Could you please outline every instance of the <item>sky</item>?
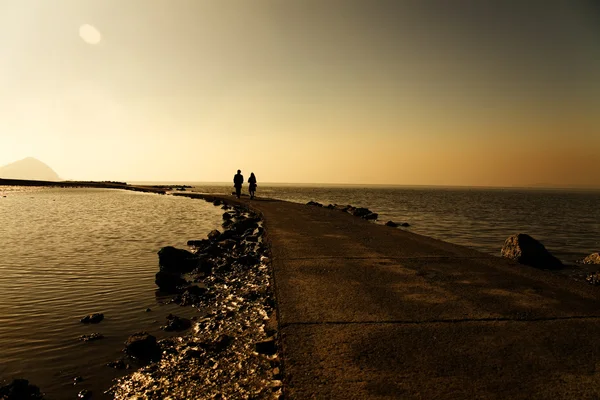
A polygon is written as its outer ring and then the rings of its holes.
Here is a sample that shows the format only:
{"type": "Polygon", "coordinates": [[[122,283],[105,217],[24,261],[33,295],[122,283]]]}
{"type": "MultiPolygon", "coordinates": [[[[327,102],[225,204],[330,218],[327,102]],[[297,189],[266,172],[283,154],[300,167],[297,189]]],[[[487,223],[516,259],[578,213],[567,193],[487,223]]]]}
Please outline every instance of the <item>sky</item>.
{"type": "Polygon", "coordinates": [[[296,0],[0,0],[0,166],[31,156],[48,164],[64,179],[94,180],[228,182],[239,168],[247,177],[252,170],[261,182],[490,186],[575,186],[600,187],[600,7],[596,1],[538,1],[438,0],[412,1],[296,0]]]}

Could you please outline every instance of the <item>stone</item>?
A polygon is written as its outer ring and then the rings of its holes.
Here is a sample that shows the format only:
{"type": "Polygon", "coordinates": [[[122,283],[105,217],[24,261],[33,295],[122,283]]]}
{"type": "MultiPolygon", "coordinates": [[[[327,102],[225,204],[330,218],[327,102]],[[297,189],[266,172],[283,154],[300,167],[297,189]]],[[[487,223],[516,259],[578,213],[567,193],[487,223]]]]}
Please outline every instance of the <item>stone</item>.
{"type": "Polygon", "coordinates": [[[598,253],[593,253],[589,255],[585,258],[582,261],[583,264],[600,264],[600,253],[596,252],[598,253]]]}
{"type": "Polygon", "coordinates": [[[38,387],[34,385],[29,384],[29,381],[24,379],[14,379],[10,384],[0,387],[0,399],[5,400],[43,400],[43,395],[38,387]]]}
{"type": "Polygon", "coordinates": [[[235,240],[231,239],[228,239],[218,242],[218,244],[221,248],[226,249],[228,250],[234,248],[237,243],[235,240]]]}
{"type": "Polygon", "coordinates": [[[221,232],[217,230],[212,230],[208,235],[208,239],[213,242],[217,241],[217,240],[221,234],[221,232]]]}
{"type": "Polygon", "coordinates": [[[255,349],[257,353],[262,354],[268,355],[272,355],[276,354],[277,350],[277,345],[275,340],[274,339],[270,339],[268,340],[267,340],[255,343],[255,349]]]}
{"type": "Polygon", "coordinates": [[[167,325],[162,328],[165,331],[182,331],[191,328],[191,321],[186,318],[182,318],[172,314],[167,315],[167,325]]]}
{"type": "Polygon", "coordinates": [[[386,226],[392,227],[396,227],[400,226],[396,223],[390,220],[385,223],[386,226]]]}
{"type": "Polygon", "coordinates": [[[205,239],[200,239],[202,240],[188,240],[187,245],[195,248],[200,249],[208,247],[211,243],[209,240],[205,239]]]}
{"type": "Polygon", "coordinates": [[[375,213],[372,212],[362,217],[363,218],[367,220],[377,220],[379,214],[375,213]]]}
{"type": "Polygon", "coordinates": [[[306,205],[316,206],[319,207],[323,207],[323,204],[313,201],[309,201],[306,205]]]}
{"type": "Polygon", "coordinates": [[[586,280],[586,281],[595,286],[600,285],[600,271],[598,272],[597,272],[587,275],[586,280]]]}
{"type": "Polygon", "coordinates": [[[155,360],[160,358],[160,348],[157,343],[156,338],[146,332],[139,332],[130,336],[125,343],[125,347],[124,351],[131,356],[143,360],[155,360]]]}
{"type": "Polygon", "coordinates": [[[197,266],[198,260],[193,253],[183,249],[179,249],[171,246],[167,246],[162,248],[158,251],[160,271],[185,273],[190,272],[197,266]]]}
{"type": "Polygon", "coordinates": [[[81,382],[85,379],[82,378],[84,377],[78,376],[73,379],[75,385],[76,384],[81,382]]]}
{"type": "Polygon", "coordinates": [[[126,361],[122,360],[118,360],[107,363],[106,365],[112,368],[119,369],[128,369],[129,367],[129,365],[124,362],[126,361]]]}
{"type": "Polygon", "coordinates": [[[405,222],[400,225],[403,227],[409,227],[410,225],[411,224],[405,222]]]}
{"type": "Polygon", "coordinates": [[[223,204],[221,200],[217,199],[213,201],[213,205],[215,206],[219,206],[223,204]]]}
{"type": "Polygon", "coordinates": [[[162,290],[168,292],[174,292],[178,291],[181,286],[185,286],[188,282],[180,276],[180,275],[176,273],[172,273],[164,271],[158,271],[155,276],[155,284],[162,290]]]}
{"type": "Polygon", "coordinates": [[[359,217],[364,217],[367,215],[372,213],[368,208],[358,207],[357,208],[353,208],[348,210],[352,215],[359,217]]]}
{"type": "Polygon", "coordinates": [[[78,397],[76,398],[83,400],[88,400],[92,398],[92,392],[86,389],[83,389],[78,393],[78,397]]]}
{"type": "Polygon", "coordinates": [[[549,253],[543,244],[526,234],[519,233],[512,235],[506,239],[501,251],[501,256],[507,258],[512,259],[522,264],[538,268],[551,269],[556,269],[562,267],[562,262],[549,253]]]}
{"type": "Polygon", "coordinates": [[[104,318],[104,315],[101,313],[95,313],[86,316],[80,319],[80,322],[85,323],[97,323],[101,322],[104,318]]]}
{"type": "Polygon", "coordinates": [[[222,216],[223,220],[231,220],[233,217],[231,213],[225,212],[222,216]]]}
{"type": "Polygon", "coordinates": [[[86,334],[79,336],[78,340],[85,342],[100,340],[101,339],[105,337],[102,334],[98,333],[91,333],[93,334],[86,335],[86,334]]]}

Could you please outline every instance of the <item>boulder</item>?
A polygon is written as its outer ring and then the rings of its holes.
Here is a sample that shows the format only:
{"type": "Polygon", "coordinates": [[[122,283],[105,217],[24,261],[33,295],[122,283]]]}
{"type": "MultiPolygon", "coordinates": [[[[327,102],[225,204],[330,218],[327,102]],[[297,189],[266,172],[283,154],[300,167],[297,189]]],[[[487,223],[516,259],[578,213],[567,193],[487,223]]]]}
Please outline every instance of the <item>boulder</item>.
{"type": "Polygon", "coordinates": [[[177,248],[170,246],[161,248],[158,252],[160,271],[184,273],[190,272],[197,266],[198,260],[194,254],[186,250],[177,248]]]}
{"type": "Polygon", "coordinates": [[[160,348],[157,343],[156,338],[146,332],[139,332],[130,336],[125,343],[125,347],[124,351],[131,356],[143,360],[154,360],[160,358],[160,348]]]}
{"type": "Polygon", "coordinates": [[[177,291],[179,287],[187,285],[187,281],[181,277],[178,273],[174,273],[163,271],[159,271],[155,276],[155,284],[162,290],[168,292],[172,292],[177,291]]]}
{"type": "Polygon", "coordinates": [[[403,227],[408,227],[411,225],[409,223],[405,222],[400,225],[403,227]]]}
{"type": "Polygon", "coordinates": [[[562,262],[549,253],[541,243],[530,236],[529,235],[520,233],[521,234],[514,234],[507,238],[501,251],[501,256],[515,260],[520,263],[538,268],[551,269],[556,269],[562,267],[562,262]]]}
{"type": "Polygon", "coordinates": [[[360,217],[364,217],[372,213],[368,208],[358,207],[357,208],[353,208],[348,210],[348,212],[355,216],[360,217]]]}
{"type": "Polygon", "coordinates": [[[39,400],[43,399],[43,395],[38,387],[34,385],[29,384],[29,381],[24,379],[14,379],[10,384],[0,387],[0,399],[7,400],[39,400]]]}
{"type": "Polygon", "coordinates": [[[589,255],[585,258],[582,261],[583,264],[600,264],[600,253],[596,252],[598,253],[593,253],[589,255]]]}
{"type": "Polygon", "coordinates": [[[85,323],[97,323],[101,322],[104,318],[104,315],[101,313],[95,313],[86,316],[80,319],[80,322],[85,323]]]}
{"type": "Polygon", "coordinates": [[[231,213],[225,212],[222,216],[223,220],[231,220],[233,217],[231,213]]]}
{"type": "Polygon", "coordinates": [[[223,204],[221,200],[217,199],[213,201],[213,205],[215,206],[219,206],[223,204]]]}
{"type": "Polygon", "coordinates": [[[386,222],[385,225],[391,227],[396,227],[400,226],[396,223],[390,220],[386,222]]]}

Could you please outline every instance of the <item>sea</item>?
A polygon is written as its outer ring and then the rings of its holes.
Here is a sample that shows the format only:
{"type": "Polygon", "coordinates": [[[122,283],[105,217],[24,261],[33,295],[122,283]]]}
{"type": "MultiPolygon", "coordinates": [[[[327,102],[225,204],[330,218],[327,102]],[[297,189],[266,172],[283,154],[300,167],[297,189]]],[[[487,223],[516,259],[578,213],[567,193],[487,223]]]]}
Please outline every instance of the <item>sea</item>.
{"type": "MultiPolygon", "coordinates": [[[[82,389],[92,390],[95,399],[111,398],[103,393],[115,378],[134,371],[110,368],[105,364],[122,358],[123,343],[131,333],[146,331],[160,338],[175,335],[161,330],[169,313],[187,317],[197,316],[200,311],[170,303],[156,288],[153,277],[158,270],[157,252],[163,245],[185,248],[188,240],[205,238],[210,231],[220,227],[223,210],[201,200],[165,195],[106,189],[7,187],[0,186],[0,385],[16,378],[23,378],[40,387],[48,399],[74,399],[82,389]],[[102,312],[106,318],[96,326],[79,323],[82,317],[95,312],[102,312]],[[99,332],[105,338],[92,342],[81,342],[79,336],[99,332]]],[[[513,233],[526,233],[541,241],[554,255],[573,267],[567,270],[573,277],[580,276],[583,267],[575,263],[592,252],[600,251],[600,191],[498,188],[404,187],[329,185],[263,185],[259,183],[256,195],[302,203],[313,201],[324,203],[366,207],[379,214],[378,224],[389,220],[408,223],[406,230],[465,246],[490,254],[499,256],[504,240],[513,233]]],[[[231,194],[232,188],[229,184],[185,183],[187,192],[231,194]]]]}

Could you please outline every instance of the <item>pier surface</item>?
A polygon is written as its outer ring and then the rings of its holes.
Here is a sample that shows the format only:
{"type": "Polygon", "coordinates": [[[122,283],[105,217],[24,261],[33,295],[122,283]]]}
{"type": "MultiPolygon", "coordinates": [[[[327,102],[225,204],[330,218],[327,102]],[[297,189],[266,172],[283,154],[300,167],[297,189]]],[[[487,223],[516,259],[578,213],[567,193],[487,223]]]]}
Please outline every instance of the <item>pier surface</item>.
{"type": "Polygon", "coordinates": [[[399,398],[454,399],[492,398],[545,399],[600,398],[600,303],[597,290],[582,283],[463,247],[366,221],[337,210],[273,200],[234,200],[228,196],[209,196],[223,199],[230,203],[243,203],[262,213],[271,250],[280,330],[281,355],[284,367],[286,399],[388,399],[399,398]]]}

